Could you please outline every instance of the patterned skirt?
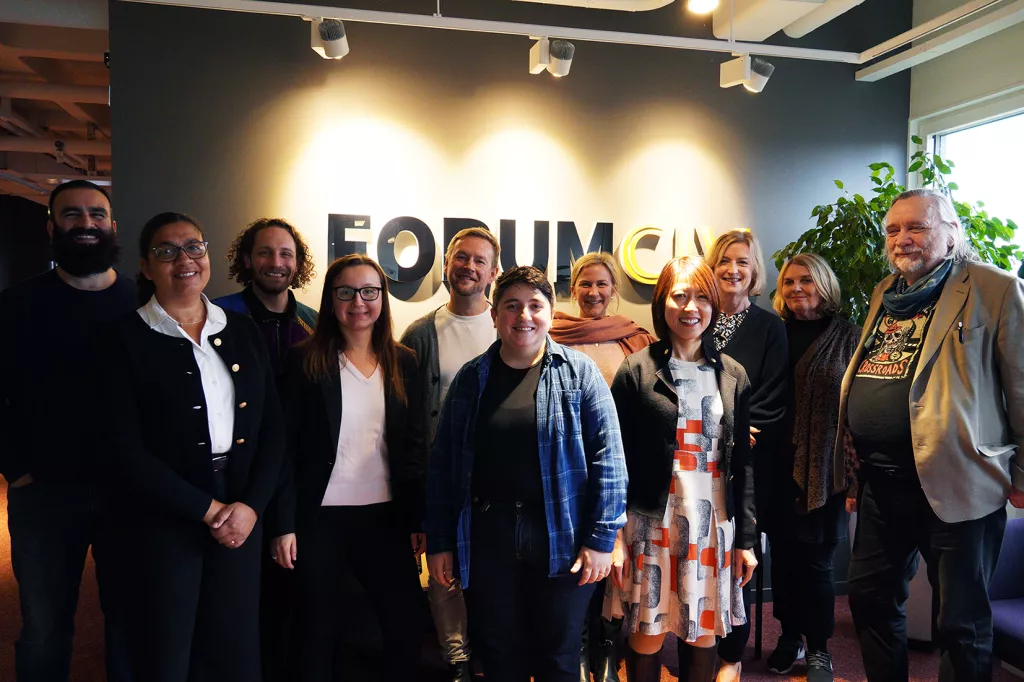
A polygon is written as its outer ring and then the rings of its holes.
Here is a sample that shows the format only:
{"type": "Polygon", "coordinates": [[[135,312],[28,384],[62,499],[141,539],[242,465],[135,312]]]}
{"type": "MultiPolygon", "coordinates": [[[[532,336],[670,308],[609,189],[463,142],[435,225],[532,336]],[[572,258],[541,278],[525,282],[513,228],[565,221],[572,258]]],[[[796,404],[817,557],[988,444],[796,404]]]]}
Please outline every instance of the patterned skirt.
{"type": "Polygon", "coordinates": [[[739,579],[734,579],[732,570],[733,524],[726,516],[726,502],[720,476],[716,472],[676,470],[673,475],[666,512],[662,520],[628,512],[624,534],[629,553],[621,590],[607,580],[604,608],[604,618],[624,618],[627,632],[654,635],[672,632],[683,641],[692,642],[705,635],[726,636],[734,626],[747,622],[739,579]]]}

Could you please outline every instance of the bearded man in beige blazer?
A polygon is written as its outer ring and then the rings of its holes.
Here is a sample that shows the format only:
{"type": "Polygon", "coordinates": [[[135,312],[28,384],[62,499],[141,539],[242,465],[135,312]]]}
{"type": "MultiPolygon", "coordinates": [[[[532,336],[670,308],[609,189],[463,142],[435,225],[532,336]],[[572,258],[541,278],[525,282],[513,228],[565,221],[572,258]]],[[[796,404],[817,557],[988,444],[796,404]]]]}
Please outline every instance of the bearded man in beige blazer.
{"type": "MultiPolygon", "coordinates": [[[[859,516],[849,574],[849,598],[869,682],[904,682],[908,677],[904,604],[921,555],[926,559],[929,580],[939,596],[938,641],[941,651],[939,682],[978,682],[992,679],[992,621],[988,590],[1006,522],[1006,501],[1024,507],[1024,461],[1019,454],[1024,438],[1024,283],[1013,275],[979,262],[948,197],[933,190],[912,190],[899,195],[886,217],[886,249],[894,273],[875,288],[860,345],[844,378],[839,423],[848,427],[860,463],[859,516]]],[[[842,442],[837,442],[833,486],[838,491],[847,485],[842,442]]]]}

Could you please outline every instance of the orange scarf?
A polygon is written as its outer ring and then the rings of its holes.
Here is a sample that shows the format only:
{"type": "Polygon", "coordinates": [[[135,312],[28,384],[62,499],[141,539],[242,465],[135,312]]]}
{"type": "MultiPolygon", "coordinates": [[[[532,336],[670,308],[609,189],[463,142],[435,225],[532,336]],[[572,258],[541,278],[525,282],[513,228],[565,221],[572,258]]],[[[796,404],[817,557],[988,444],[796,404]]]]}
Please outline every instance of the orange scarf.
{"type": "Polygon", "coordinates": [[[557,344],[576,345],[617,342],[626,356],[647,347],[656,340],[648,331],[622,315],[615,315],[599,318],[579,318],[556,310],[554,314],[550,335],[557,344]]]}

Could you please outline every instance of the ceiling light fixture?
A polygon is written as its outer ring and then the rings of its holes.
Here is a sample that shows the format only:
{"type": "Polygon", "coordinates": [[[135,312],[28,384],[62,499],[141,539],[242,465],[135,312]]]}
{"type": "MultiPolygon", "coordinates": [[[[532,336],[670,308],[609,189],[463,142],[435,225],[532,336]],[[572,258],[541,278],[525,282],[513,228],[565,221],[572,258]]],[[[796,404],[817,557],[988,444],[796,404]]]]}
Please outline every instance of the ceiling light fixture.
{"type": "Polygon", "coordinates": [[[774,65],[760,58],[752,58],[748,55],[740,55],[735,59],[722,63],[720,67],[720,87],[725,88],[742,85],[750,92],[758,93],[762,91],[775,69],[774,65]]]}
{"type": "Polygon", "coordinates": [[[350,50],[344,26],[341,20],[326,18],[318,18],[311,21],[311,48],[325,59],[340,59],[347,55],[350,50]]]}
{"type": "Polygon", "coordinates": [[[717,0],[687,0],[687,9],[691,12],[697,14],[707,14],[714,11],[718,7],[719,1],[717,0]]]}
{"type": "Polygon", "coordinates": [[[554,76],[563,77],[569,73],[575,49],[573,43],[562,40],[551,40],[547,37],[540,37],[530,50],[530,65],[529,70],[531,74],[539,74],[546,70],[554,76]]]}

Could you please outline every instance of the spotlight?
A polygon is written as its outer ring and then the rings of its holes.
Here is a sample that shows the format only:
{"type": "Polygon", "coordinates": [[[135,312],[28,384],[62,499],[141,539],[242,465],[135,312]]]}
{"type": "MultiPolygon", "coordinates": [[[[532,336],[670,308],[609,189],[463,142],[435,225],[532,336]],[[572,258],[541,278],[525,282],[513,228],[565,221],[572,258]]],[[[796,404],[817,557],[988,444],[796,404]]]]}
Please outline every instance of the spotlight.
{"type": "Polygon", "coordinates": [[[721,64],[720,69],[720,87],[726,88],[741,84],[750,92],[758,93],[762,91],[775,68],[771,63],[759,58],[752,58],[748,55],[741,55],[737,58],[721,64]]]}
{"type": "Polygon", "coordinates": [[[696,14],[706,14],[715,10],[719,4],[718,0],[687,0],[687,10],[696,14]]]}
{"type": "Polygon", "coordinates": [[[311,21],[311,48],[325,59],[340,59],[347,55],[350,50],[344,26],[340,20],[328,18],[318,18],[311,21]]]}
{"type": "Polygon", "coordinates": [[[538,74],[546,70],[554,76],[561,77],[569,73],[575,49],[572,43],[562,40],[550,40],[546,37],[540,37],[530,49],[530,74],[538,74]]]}

